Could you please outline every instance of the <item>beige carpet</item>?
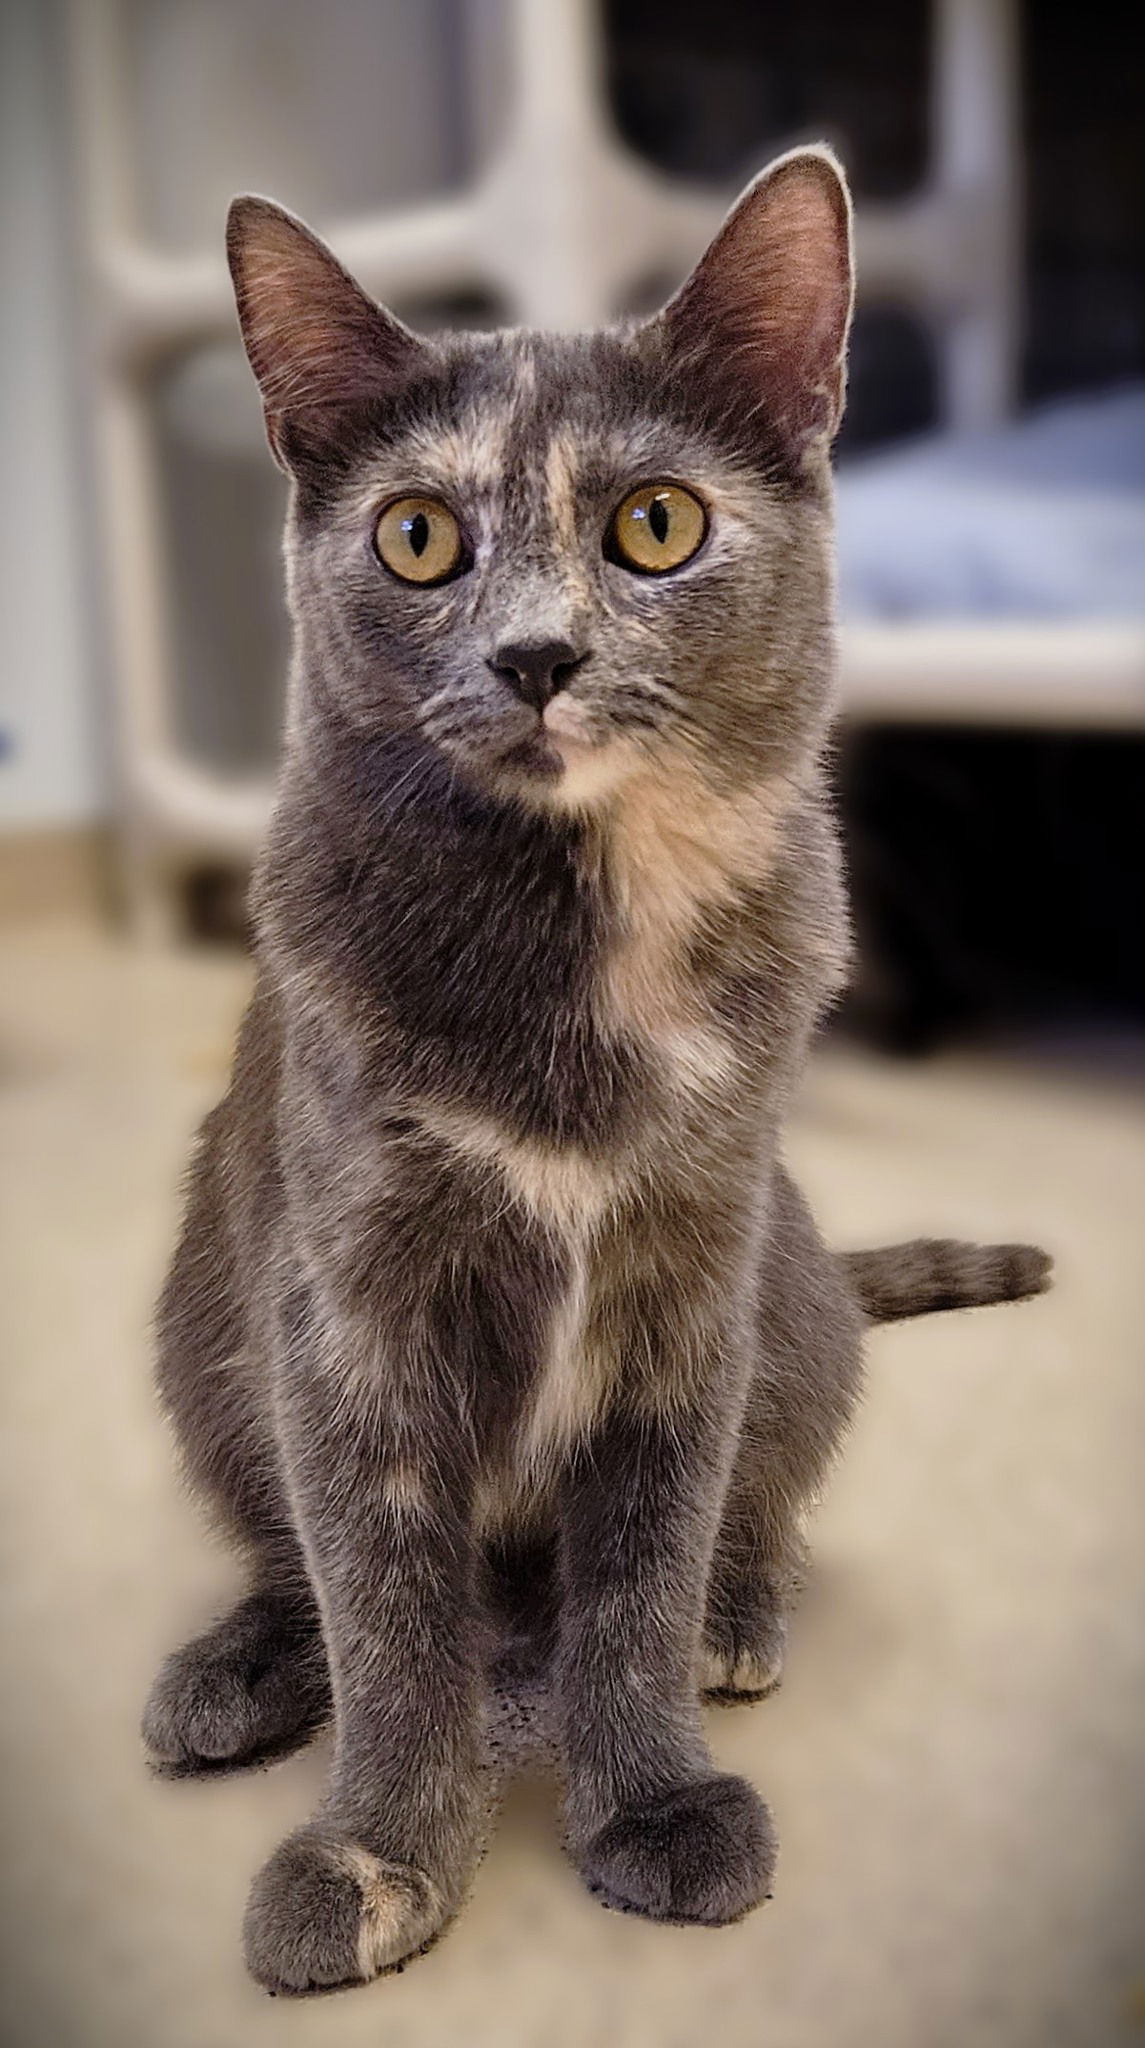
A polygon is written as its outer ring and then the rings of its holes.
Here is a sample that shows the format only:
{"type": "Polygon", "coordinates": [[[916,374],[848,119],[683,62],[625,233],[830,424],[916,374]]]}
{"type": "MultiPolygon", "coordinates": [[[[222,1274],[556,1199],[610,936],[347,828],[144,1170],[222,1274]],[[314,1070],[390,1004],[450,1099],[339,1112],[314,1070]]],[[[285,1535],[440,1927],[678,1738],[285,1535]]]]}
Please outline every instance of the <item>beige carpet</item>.
{"type": "Polygon", "coordinates": [[[269,2002],[244,1979],[236,1937],[249,1874],[314,1797],[320,1752],[235,1781],[173,1787],[149,1780],[136,1742],[137,1713],[156,1659],[223,1600],[233,1577],[178,1497],[148,1388],[146,1319],[174,1224],[177,1180],[192,1125],[219,1085],[245,976],[229,957],[132,954],[92,934],[44,927],[0,938],[0,1255],[3,1261],[3,1959],[0,2034],[6,2048],[245,2048],[245,2044],[388,2044],[388,2048],[693,2048],[1100,2048],[1145,2041],[1145,1540],[1145,1113],[1129,1059],[1099,1067],[1000,1053],[903,1068],[831,1051],[814,1068],[791,1150],[823,1217],[840,1242],[870,1242],[919,1230],[1036,1236],[1059,1255],[1059,1289],[1043,1302],[887,1331],[872,1344],[867,1405],[816,1527],[817,1571],[796,1624],[786,1684],[771,1703],[711,1715],[717,1756],[751,1775],[773,1804],[783,1844],[775,1901],[738,1928],[717,1932],[666,1930],[600,1911],[559,1856],[550,1790],[538,1783],[514,1791],[467,1913],[438,1950],[398,1978],[316,2003],[269,2002]]]}

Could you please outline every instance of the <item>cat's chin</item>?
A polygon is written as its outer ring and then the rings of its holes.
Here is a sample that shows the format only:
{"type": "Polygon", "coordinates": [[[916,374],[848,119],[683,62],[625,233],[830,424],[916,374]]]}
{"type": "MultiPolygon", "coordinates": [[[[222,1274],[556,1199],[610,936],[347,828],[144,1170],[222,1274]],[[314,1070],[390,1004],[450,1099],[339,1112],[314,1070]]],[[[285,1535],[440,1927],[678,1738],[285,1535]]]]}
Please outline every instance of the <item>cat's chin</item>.
{"type": "Polygon", "coordinates": [[[537,783],[547,788],[558,782],[565,773],[565,763],[562,750],[558,743],[540,727],[536,732],[524,740],[515,744],[500,757],[498,764],[499,773],[507,778],[524,783],[537,783]]]}
{"type": "Polygon", "coordinates": [[[541,730],[503,755],[497,765],[497,781],[502,789],[527,804],[546,811],[574,812],[588,810],[611,794],[627,776],[631,765],[626,749],[617,741],[593,742],[541,730]]]}
{"type": "Polygon", "coordinates": [[[567,810],[586,810],[610,796],[626,779],[632,768],[628,753],[617,741],[591,746],[576,742],[562,742],[560,747],[563,767],[562,774],[549,793],[549,800],[567,810]]]}

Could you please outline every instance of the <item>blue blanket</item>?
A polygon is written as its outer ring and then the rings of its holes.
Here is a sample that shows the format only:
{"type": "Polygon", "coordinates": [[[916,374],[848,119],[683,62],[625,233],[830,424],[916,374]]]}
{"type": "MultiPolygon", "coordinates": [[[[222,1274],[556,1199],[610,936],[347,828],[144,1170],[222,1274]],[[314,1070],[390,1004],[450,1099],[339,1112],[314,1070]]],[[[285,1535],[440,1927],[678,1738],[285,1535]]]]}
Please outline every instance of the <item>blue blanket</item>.
{"type": "Polygon", "coordinates": [[[856,618],[1139,618],[1145,615],[1145,386],[1137,385],[1052,404],[989,435],[934,435],[841,465],[838,481],[840,598],[844,616],[856,618]]]}

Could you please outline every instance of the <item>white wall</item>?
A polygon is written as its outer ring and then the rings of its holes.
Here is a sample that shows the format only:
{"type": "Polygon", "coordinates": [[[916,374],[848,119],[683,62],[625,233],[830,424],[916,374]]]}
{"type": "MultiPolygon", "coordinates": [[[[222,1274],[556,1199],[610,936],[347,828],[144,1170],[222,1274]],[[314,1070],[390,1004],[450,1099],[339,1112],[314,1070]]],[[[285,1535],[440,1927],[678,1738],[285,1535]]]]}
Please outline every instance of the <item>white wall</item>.
{"type": "Polygon", "coordinates": [[[71,269],[64,148],[65,95],[58,17],[49,0],[0,0],[0,489],[0,830],[85,822],[105,808],[106,786],[94,688],[93,632],[88,612],[83,541],[83,464],[76,444],[83,427],[76,399],[71,269]]]}

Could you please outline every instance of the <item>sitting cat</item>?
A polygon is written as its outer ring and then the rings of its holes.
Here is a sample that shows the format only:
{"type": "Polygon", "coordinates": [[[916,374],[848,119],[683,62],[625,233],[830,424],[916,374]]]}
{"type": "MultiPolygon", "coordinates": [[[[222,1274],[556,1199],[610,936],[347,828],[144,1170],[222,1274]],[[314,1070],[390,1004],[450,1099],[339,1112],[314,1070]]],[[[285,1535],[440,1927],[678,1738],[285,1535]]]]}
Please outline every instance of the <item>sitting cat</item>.
{"type": "Polygon", "coordinates": [[[255,1880],[245,1928],[250,1969],[268,1988],[298,1990],[364,1979],[424,1947],[462,1900],[482,1841],[481,1714],[489,1623],[510,1586],[532,1604],[558,1714],[568,1850],[603,1899],[665,1921],[727,1923],[767,1894],[776,1850],[767,1810],[749,1784],[714,1769],[702,1731],[701,1691],[760,1694],[778,1677],[802,1508],[819,1486],[855,1402],[865,1320],[1037,1291],[1047,1262],[1032,1249],[923,1245],[841,1258],[827,1251],[781,1161],[781,1129],[812,1029],[843,980],[847,921],[822,759],[834,702],[830,442],[841,413],[852,288],[849,197],[831,154],[812,148],[782,158],[747,190],[688,282],[657,318],[585,337],[513,332],[419,339],[371,301],[305,227],[263,199],[235,202],[228,237],[240,319],[275,454],[292,479],[286,573],[296,641],[283,768],[253,895],[258,975],[227,1095],[205,1122],[192,1173],[185,1229],[161,1303],[159,1380],[191,1480],[247,1555],[251,1590],[232,1615],[166,1663],[146,1711],[151,1751],[176,1769],[237,1762],[301,1740],[332,1711],[335,1748],[324,1802],[255,1880]]]}

